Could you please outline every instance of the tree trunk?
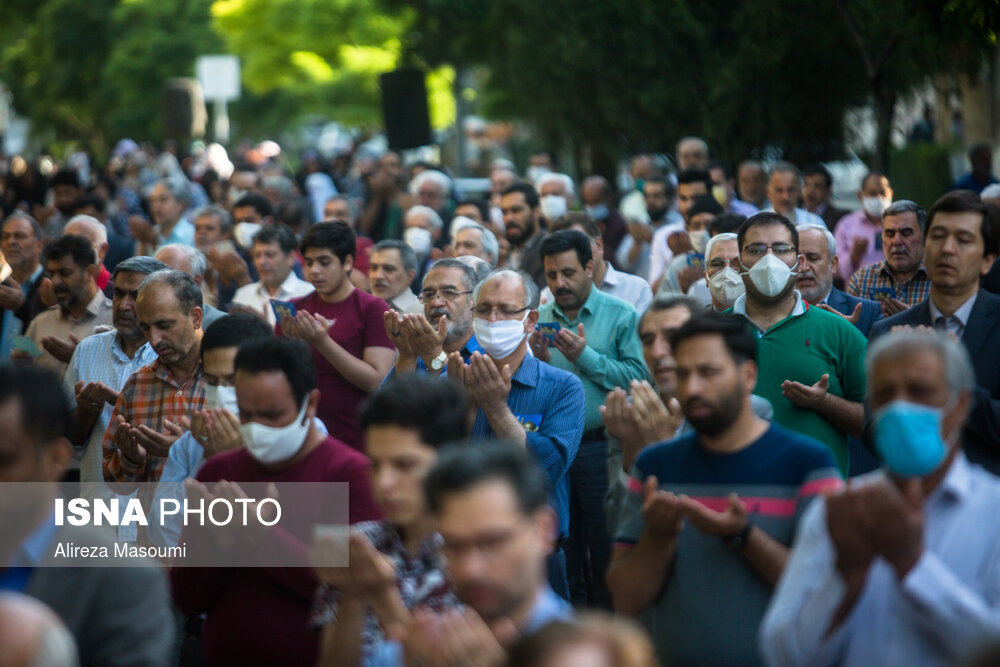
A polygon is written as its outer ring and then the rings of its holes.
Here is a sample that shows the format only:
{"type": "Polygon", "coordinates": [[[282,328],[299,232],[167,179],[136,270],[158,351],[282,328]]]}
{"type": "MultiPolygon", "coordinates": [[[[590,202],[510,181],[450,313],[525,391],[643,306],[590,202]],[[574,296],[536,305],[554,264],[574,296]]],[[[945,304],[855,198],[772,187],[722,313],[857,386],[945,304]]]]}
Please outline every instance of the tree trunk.
{"type": "Polygon", "coordinates": [[[872,159],[872,170],[888,173],[890,160],[891,136],[893,126],[894,110],[897,96],[891,84],[879,73],[871,81],[874,112],[877,131],[875,152],[872,159]]]}

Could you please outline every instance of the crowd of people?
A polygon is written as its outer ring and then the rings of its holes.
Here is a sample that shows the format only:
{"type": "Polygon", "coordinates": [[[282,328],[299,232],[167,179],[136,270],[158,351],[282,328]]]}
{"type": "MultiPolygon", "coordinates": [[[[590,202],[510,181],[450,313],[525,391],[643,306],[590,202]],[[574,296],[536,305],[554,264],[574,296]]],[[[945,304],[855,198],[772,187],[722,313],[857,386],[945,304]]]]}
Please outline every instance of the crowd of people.
{"type": "Polygon", "coordinates": [[[79,155],[48,174],[19,157],[6,160],[0,185],[0,308],[0,495],[9,500],[0,517],[0,663],[58,665],[486,665],[641,667],[656,665],[981,665],[1000,654],[1000,526],[989,519],[1000,498],[1000,195],[988,145],[971,151],[973,171],[933,202],[897,201],[886,174],[869,172],[858,185],[856,211],[835,208],[831,174],[823,166],[712,161],[705,141],[687,136],[677,144],[674,170],[646,154],[633,157],[626,193],[598,174],[576,180],[554,170],[549,154],[534,155],[524,178],[507,159],[495,162],[483,197],[466,196],[445,168],[389,152],[328,162],[308,152],[294,174],[273,144],[245,149],[232,161],[218,145],[183,157],[124,140],[100,169],[79,155]],[[61,482],[94,499],[138,498],[147,508],[179,488],[206,498],[239,498],[248,484],[348,482],[348,531],[316,530],[330,509],[314,505],[284,525],[217,537],[181,522],[119,527],[112,540],[152,546],[200,545],[252,555],[270,530],[280,530],[290,566],[200,567],[151,560],[142,567],[53,567],[53,544],[84,539],[91,527],[55,525],[49,503],[11,492],[13,482],[61,482]],[[350,564],[334,568],[321,555],[341,547],[350,564]]]}

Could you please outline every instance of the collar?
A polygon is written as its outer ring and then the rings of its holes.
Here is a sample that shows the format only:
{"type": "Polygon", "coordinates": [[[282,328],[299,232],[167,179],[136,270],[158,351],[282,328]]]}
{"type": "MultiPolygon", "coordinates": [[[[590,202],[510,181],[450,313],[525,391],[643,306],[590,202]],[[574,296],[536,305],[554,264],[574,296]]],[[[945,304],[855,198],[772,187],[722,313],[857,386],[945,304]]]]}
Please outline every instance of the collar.
{"type": "Polygon", "coordinates": [[[814,210],[810,212],[816,215],[821,216],[828,210],[830,205],[829,202],[825,202],[818,205],[814,210]]]}
{"type": "Polygon", "coordinates": [[[95,295],[87,305],[86,311],[90,316],[94,317],[98,316],[101,312],[107,308],[108,304],[106,303],[107,298],[101,290],[97,288],[95,295]]]}
{"type": "MultiPolygon", "coordinates": [[[[967,326],[969,317],[976,301],[978,297],[978,291],[965,302],[953,313],[952,317],[959,321],[963,328],[967,326]]],[[[930,309],[932,327],[937,318],[943,315],[934,302],[933,298],[928,297],[928,301],[930,309]]]]}
{"type": "Polygon", "coordinates": [[[573,614],[573,608],[564,600],[556,595],[547,582],[544,588],[540,590],[530,611],[523,631],[526,635],[534,632],[552,620],[570,618],[573,614]]]}
{"type": "Polygon", "coordinates": [[[620,276],[609,261],[605,261],[606,270],[600,289],[607,287],[613,287],[619,284],[620,280],[620,276]]]}
{"type": "MultiPolygon", "coordinates": [[[[796,288],[793,292],[796,299],[795,303],[788,317],[796,317],[804,314],[809,309],[809,304],[802,299],[801,294],[796,288]]],[[[746,316],[746,294],[744,293],[737,298],[732,308],[733,313],[746,316]]]]}
{"type": "Polygon", "coordinates": [[[26,282],[22,283],[22,290],[26,295],[30,287],[37,284],[41,277],[43,272],[43,268],[41,264],[39,264],[26,282]]]}
{"type": "Polygon", "coordinates": [[[972,465],[960,448],[940,485],[931,496],[935,498],[939,493],[961,501],[965,499],[972,493],[972,465]]]}
{"type": "Polygon", "coordinates": [[[405,287],[403,291],[388,302],[401,311],[408,312],[413,303],[420,303],[417,297],[409,287],[405,287]]]}
{"type": "MultiPolygon", "coordinates": [[[[165,383],[178,388],[182,387],[174,377],[168,366],[157,356],[156,360],[151,364],[154,375],[156,377],[165,383]]],[[[199,359],[195,372],[185,384],[198,381],[201,377],[202,371],[202,361],[199,359]]]]}
{"type": "Polygon", "coordinates": [[[112,354],[120,361],[124,363],[129,363],[137,359],[142,359],[148,353],[152,353],[155,357],[155,352],[153,352],[148,342],[144,342],[136,351],[134,356],[130,358],[124,351],[120,334],[116,329],[112,334],[112,341],[111,346],[112,354]]]}
{"type": "Polygon", "coordinates": [[[527,387],[534,388],[537,386],[540,374],[540,362],[537,358],[530,354],[526,354],[522,362],[512,377],[511,381],[527,387]]]}
{"type": "Polygon", "coordinates": [[[36,566],[43,560],[47,553],[47,548],[52,542],[56,534],[55,516],[53,510],[31,534],[24,539],[9,565],[15,567],[31,567],[36,566]]]}
{"type": "Polygon", "coordinates": [[[594,285],[592,285],[589,295],[578,311],[576,319],[572,322],[565,315],[558,304],[553,297],[553,312],[564,321],[568,323],[575,323],[580,321],[581,317],[584,313],[592,315],[594,311],[594,302],[601,297],[595,295],[601,291],[594,285]]]}
{"type": "MultiPolygon", "coordinates": [[[[888,265],[886,260],[883,260],[878,263],[878,273],[888,276],[893,283],[898,283],[897,279],[888,265]]],[[[918,267],[914,276],[911,280],[915,280],[921,276],[927,276],[926,270],[922,262],[918,267]]]]}

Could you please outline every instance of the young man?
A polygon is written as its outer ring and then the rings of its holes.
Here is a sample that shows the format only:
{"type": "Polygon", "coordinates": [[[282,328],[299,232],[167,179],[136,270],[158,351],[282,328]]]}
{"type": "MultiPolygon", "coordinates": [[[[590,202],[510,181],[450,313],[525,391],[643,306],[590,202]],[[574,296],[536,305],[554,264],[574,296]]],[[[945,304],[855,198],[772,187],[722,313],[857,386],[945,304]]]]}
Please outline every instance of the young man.
{"type": "Polygon", "coordinates": [[[392,366],[396,350],[385,330],[383,313],[389,308],[384,301],[355,288],[349,279],[355,248],[355,232],[345,223],[336,221],[312,225],[301,242],[300,248],[305,264],[307,278],[316,291],[293,301],[297,311],[296,317],[286,317],[276,326],[277,334],[309,342],[316,369],[321,399],[316,413],[334,436],[360,451],[364,444],[358,417],[358,407],[367,395],[378,387],[392,366]]]}
{"type": "Polygon", "coordinates": [[[377,502],[385,513],[385,521],[357,523],[350,538],[350,566],[346,568],[316,568],[318,578],[324,582],[314,609],[314,622],[324,625],[320,664],[333,666],[382,661],[395,650],[386,640],[384,629],[394,624],[408,624],[412,611],[423,606],[442,612],[458,605],[445,568],[438,535],[424,495],[424,483],[437,458],[438,450],[447,444],[463,440],[468,436],[467,399],[456,383],[421,374],[410,374],[389,380],[364,405],[361,416],[371,468],[372,487],[377,502]]]}
{"type": "Polygon", "coordinates": [[[639,616],[655,641],[659,659],[668,664],[756,664],[756,628],[786,560],[798,518],[816,494],[842,485],[832,454],[818,442],[756,417],[749,399],[757,382],[756,335],[744,319],[725,314],[701,313],[690,319],[670,338],[676,361],[678,399],[693,432],[642,451],[635,464],[619,526],[608,582],[617,612],[639,616]],[[725,628],[726,638],[720,641],[718,628],[725,628]]]}
{"type": "Polygon", "coordinates": [[[236,311],[245,309],[263,318],[273,326],[277,323],[270,300],[274,299],[283,301],[305,296],[313,291],[312,285],[296,276],[293,270],[296,261],[295,254],[297,241],[290,229],[283,225],[274,225],[263,228],[254,236],[252,252],[253,263],[261,280],[239,288],[233,297],[231,310],[236,311]]]}
{"type": "Polygon", "coordinates": [[[539,288],[545,285],[544,270],[538,251],[539,246],[546,233],[540,225],[541,212],[538,194],[531,185],[524,183],[515,183],[502,192],[500,202],[506,237],[511,245],[509,260],[511,267],[527,272],[539,288]]]}
{"type": "MultiPolygon", "coordinates": [[[[349,519],[352,523],[379,518],[380,514],[372,498],[366,457],[334,438],[320,434],[313,422],[320,401],[315,372],[307,345],[299,341],[284,339],[261,339],[243,345],[237,352],[235,385],[244,446],[211,457],[198,472],[196,489],[210,503],[217,487],[211,491],[203,485],[226,480],[235,483],[344,482],[349,483],[349,519]]],[[[206,615],[202,636],[208,664],[315,664],[319,638],[308,627],[309,608],[317,582],[308,566],[307,547],[314,524],[329,523],[331,508],[320,503],[307,503],[307,499],[283,499],[283,522],[269,535],[257,536],[280,543],[296,566],[284,568],[173,568],[171,575],[175,603],[186,616],[206,615]]],[[[212,536],[189,524],[180,537],[193,550],[211,548],[202,541],[212,536]]],[[[242,546],[246,552],[255,553],[258,546],[252,540],[242,546]]],[[[287,496],[296,493],[285,486],[287,496]]]]}

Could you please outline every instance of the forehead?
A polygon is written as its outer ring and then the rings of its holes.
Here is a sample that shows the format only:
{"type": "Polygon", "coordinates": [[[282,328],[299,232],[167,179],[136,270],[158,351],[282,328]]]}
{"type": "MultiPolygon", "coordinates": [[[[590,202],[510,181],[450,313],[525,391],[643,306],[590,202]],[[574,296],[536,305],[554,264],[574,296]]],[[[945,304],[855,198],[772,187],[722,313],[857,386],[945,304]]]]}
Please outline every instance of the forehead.
{"type": "Polygon", "coordinates": [[[405,227],[418,227],[430,230],[431,226],[427,216],[420,214],[414,214],[406,217],[405,227]]]}
{"type": "Polygon", "coordinates": [[[21,217],[15,217],[9,220],[2,226],[2,232],[4,235],[23,234],[34,236],[33,228],[29,221],[21,217]]]}
{"type": "Polygon", "coordinates": [[[787,171],[774,171],[771,176],[769,182],[771,185],[785,187],[793,187],[798,185],[798,178],[795,173],[787,171]]]}
{"type": "Polygon", "coordinates": [[[198,216],[195,220],[195,226],[205,226],[220,225],[218,217],[214,214],[203,214],[205,215],[198,216]]]}
{"type": "Polygon", "coordinates": [[[821,174],[815,173],[817,174],[810,174],[803,177],[803,181],[806,183],[809,183],[815,186],[826,187],[826,182],[824,176],[821,174]]]}
{"type": "Polygon", "coordinates": [[[93,244],[97,241],[97,233],[91,225],[78,222],[69,224],[64,228],[63,233],[83,237],[93,244]]]}
{"type": "Polygon", "coordinates": [[[480,229],[473,227],[467,227],[459,230],[456,234],[456,240],[476,241],[480,241],[482,236],[482,232],[480,229]]]}
{"type": "Polygon", "coordinates": [[[724,257],[732,257],[739,254],[738,244],[736,240],[728,239],[726,240],[718,241],[714,243],[709,254],[708,259],[721,256],[724,257]]]}
{"type": "Polygon", "coordinates": [[[698,364],[710,361],[718,365],[726,365],[734,363],[721,336],[717,334],[695,336],[681,341],[674,351],[674,355],[678,365],[685,365],[685,362],[698,364]]]}
{"type": "Polygon", "coordinates": [[[501,202],[502,206],[522,206],[526,205],[526,201],[525,194],[521,192],[512,192],[501,196],[501,202]]]}
{"type": "Polygon", "coordinates": [[[325,258],[337,259],[336,255],[329,248],[309,247],[302,253],[305,260],[317,260],[325,258]]]}
{"type": "Polygon", "coordinates": [[[156,199],[160,199],[165,198],[172,199],[174,198],[172,192],[162,184],[157,184],[151,192],[151,196],[156,199]]]}
{"type": "Polygon", "coordinates": [[[168,313],[181,311],[180,303],[169,286],[161,284],[154,284],[141,291],[137,298],[137,307],[140,313],[145,313],[150,316],[163,315],[168,313]]]}
{"type": "Polygon", "coordinates": [[[278,409],[285,408],[295,403],[291,386],[283,371],[277,370],[264,371],[257,373],[251,373],[244,370],[237,370],[234,384],[237,390],[240,404],[255,410],[278,409]]]}
{"type": "Polygon", "coordinates": [[[392,424],[381,424],[368,427],[365,432],[366,453],[373,458],[386,458],[404,456],[412,454],[435,452],[434,448],[426,444],[421,440],[419,430],[412,428],[407,428],[392,424]]]}
{"type": "Polygon", "coordinates": [[[187,255],[177,248],[166,248],[157,253],[155,258],[170,267],[179,270],[187,272],[186,269],[190,269],[187,255]]]}
{"type": "Polygon", "coordinates": [[[695,194],[699,192],[707,193],[707,188],[704,182],[700,181],[678,184],[677,190],[679,194],[695,194]]]}
{"type": "Polygon", "coordinates": [[[803,230],[799,232],[799,249],[803,252],[824,254],[828,252],[827,242],[824,234],[818,230],[813,230],[803,230]]]}
{"type": "Polygon", "coordinates": [[[144,274],[127,271],[120,271],[114,278],[114,287],[128,291],[138,288],[142,281],[146,277],[144,274]]]}
{"type": "Polygon", "coordinates": [[[785,225],[778,223],[769,223],[767,224],[758,224],[746,230],[744,240],[744,246],[751,243],[760,242],[768,243],[781,242],[792,243],[792,233],[785,225]]]}
{"type": "Polygon", "coordinates": [[[919,223],[916,213],[912,211],[904,211],[904,212],[889,216],[883,218],[883,228],[903,229],[910,228],[919,229],[919,223]]]}
{"type": "Polygon", "coordinates": [[[548,181],[539,188],[539,193],[544,195],[548,194],[566,195],[566,190],[562,181],[553,179],[548,181]]]}
{"type": "Polygon", "coordinates": [[[262,251],[271,252],[281,252],[281,248],[277,241],[267,242],[261,242],[257,241],[259,242],[254,242],[253,247],[254,252],[262,251]]]}
{"type": "Polygon", "coordinates": [[[427,274],[423,283],[425,287],[436,287],[440,285],[461,286],[464,275],[462,271],[456,268],[432,268],[427,274]]]}
{"type": "Polygon", "coordinates": [[[349,207],[346,201],[339,199],[330,199],[324,206],[325,211],[340,212],[345,212],[349,211],[349,207]]]}
{"type": "Polygon", "coordinates": [[[929,230],[942,227],[954,232],[961,231],[967,231],[972,232],[978,237],[980,233],[980,229],[982,222],[982,215],[976,212],[937,212],[929,225],[929,230]]]}
{"type": "Polygon", "coordinates": [[[238,352],[238,346],[228,347],[215,348],[205,351],[203,355],[203,362],[205,371],[214,375],[228,375],[234,373],[235,363],[235,358],[238,352]]]}
{"type": "Polygon", "coordinates": [[[710,212],[702,212],[691,217],[691,223],[700,225],[707,228],[717,215],[710,212]]]}
{"type": "Polygon", "coordinates": [[[443,194],[444,190],[440,184],[432,180],[428,179],[422,183],[419,188],[419,193],[424,194],[434,194],[438,195],[443,194]]]}
{"type": "Polygon", "coordinates": [[[648,181],[643,184],[643,193],[648,196],[661,195],[665,195],[666,191],[666,184],[659,182],[648,181]]]}
{"type": "Polygon", "coordinates": [[[373,251],[370,262],[401,264],[401,259],[399,250],[394,248],[386,248],[373,251]]]}
{"type": "Polygon", "coordinates": [[[557,267],[564,267],[571,266],[580,267],[580,263],[575,250],[571,249],[559,253],[547,256],[543,258],[543,265],[546,267],[552,266],[557,267]]]}
{"type": "Polygon", "coordinates": [[[473,533],[499,523],[508,524],[523,516],[520,509],[515,492],[510,484],[500,479],[491,479],[475,484],[467,489],[443,496],[438,517],[443,533],[454,535],[460,533],[473,533]]]}
{"type": "Polygon", "coordinates": [[[522,304],[526,299],[525,287],[517,276],[502,275],[489,280],[481,286],[476,302],[481,303],[492,301],[497,302],[522,304]]]}
{"type": "Polygon", "coordinates": [[[691,315],[690,311],[684,306],[676,306],[667,309],[648,313],[641,323],[640,334],[655,333],[664,329],[677,329],[690,319],[691,315]]]}
{"type": "Polygon", "coordinates": [[[50,258],[46,259],[46,267],[70,268],[83,270],[75,262],[71,254],[68,254],[58,259],[50,258]]]}
{"type": "Polygon", "coordinates": [[[916,347],[896,354],[884,355],[877,359],[871,370],[871,380],[873,389],[906,383],[918,383],[925,386],[940,385],[943,389],[947,384],[944,361],[934,349],[927,347],[916,347]]]}
{"type": "Polygon", "coordinates": [[[863,182],[862,189],[866,191],[889,189],[889,182],[887,178],[883,176],[877,177],[870,177],[863,182]]]}

